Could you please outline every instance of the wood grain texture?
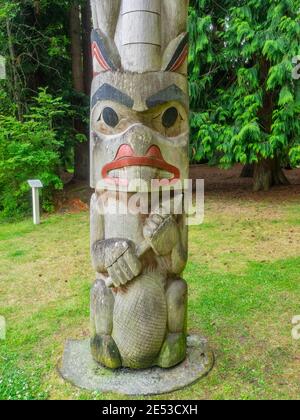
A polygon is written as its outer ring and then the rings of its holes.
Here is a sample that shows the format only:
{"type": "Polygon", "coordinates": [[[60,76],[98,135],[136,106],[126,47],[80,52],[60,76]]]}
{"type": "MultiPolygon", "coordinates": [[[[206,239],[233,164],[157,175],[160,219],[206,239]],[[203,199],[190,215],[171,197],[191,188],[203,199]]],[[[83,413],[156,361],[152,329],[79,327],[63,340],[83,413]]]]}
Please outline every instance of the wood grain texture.
{"type": "Polygon", "coordinates": [[[165,368],[174,366],[184,360],[186,353],[186,332],[187,286],[181,276],[187,261],[187,228],[184,215],[178,215],[175,199],[179,193],[179,202],[181,209],[184,200],[183,181],[188,178],[189,109],[188,88],[186,75],[188,39],[186,31],[188,0],[91,0],[93,15],[93,49],[94,71],[91,99],[91,184],[96,190],[91,202],[91,253],[97,279],[91,294],[92,352],[95,361],[111,368],[124,367],[139,369],[157,365],[165,368]],[[168,198],[159,192],[162,188],[172,192],[168,198]]]}
{"type": "Polygon", "coordinates": [[[115,33],[116,27],[120,12],[121,0],[91,0],[91,4],[93,21],[94,29],[100,29],[108,37],[113,39],[115,33]]]}
{"type": "Polygon", "coordinates": [[[188,8],[189,0],[162,0],[161,5],[162,27],[162,44],[163,50],[167,47],[169,43],[182,33],[187,32],[187,22],[188,8]]]}
{"type": "Polygon", "coordinates": [[[162,283],[162,278],[159,278],[159,273],[154,273],[150,274],[146,274],[136,279],[125,295],[117,294],[114,309],[114,325],[112,335],[122,356],[123,366],[131,368],[145,368],[154,364],[164,340],[167,324],[167,306],[162,283]]]}
{"type": "Polygon", "coordinates": [[[121,17],[122,21],[121,28],[121,57],[124,70],[140,73],[157,70],[160,66],[161,58],[161,0],[122,0],[121,17]]]}
{"type": "MultiPolygon", "coordinates": [[[[166,60],[172,61],[172,54],[175,54],[178,47],[175,40],[182,34],[186,33],[186,27],[188,6],[189,0],[91,0],[94,28],[100,31],[106,39],[104,43],[112,46],[111,52],[114,56],[117,54],[121,57],[121,65],[120,70],[141,73],[152,71],[166,70],[167,65],[166,60]],[[112,51],[113,47],[116,51],[112,51]]],[[[184,58],[179,64],[169,70],[186,74],[186,54],[184,58]]]]}

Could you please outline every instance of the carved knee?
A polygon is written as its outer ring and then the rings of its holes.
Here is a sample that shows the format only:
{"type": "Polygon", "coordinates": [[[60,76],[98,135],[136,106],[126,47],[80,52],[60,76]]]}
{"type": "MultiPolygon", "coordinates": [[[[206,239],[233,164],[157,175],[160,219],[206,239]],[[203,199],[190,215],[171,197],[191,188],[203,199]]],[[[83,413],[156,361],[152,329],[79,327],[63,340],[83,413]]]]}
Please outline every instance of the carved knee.
{"type": "Polygon", "coordinates": [[[91,326],[93,335],[111,335],[113,327],[114,296],[111,289],[107,288],[103,280],[97,280],[92,288],[91,293],[91,326]]]}
{"type": "Polygon", "coordinates": [[[168,328],[170,333],[178,333],[185,332],[186,328],[187,308],[187,294],[188,290],[187,287],[187,283],[182,279],[178,278],[170,281],[166,294],[168,310],[168,328]]]}

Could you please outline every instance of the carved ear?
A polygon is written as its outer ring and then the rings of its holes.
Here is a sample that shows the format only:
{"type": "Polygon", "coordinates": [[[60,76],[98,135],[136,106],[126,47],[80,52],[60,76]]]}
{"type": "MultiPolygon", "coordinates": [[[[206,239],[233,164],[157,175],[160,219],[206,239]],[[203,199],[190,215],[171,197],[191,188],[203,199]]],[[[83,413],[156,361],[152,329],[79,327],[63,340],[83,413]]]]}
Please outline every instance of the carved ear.
{"type": "Polygon", "coordinates": [[[93,21],[93,25],[94,29],[100,28],[107,38],[113,39],[115,35],[116,27],[119,15],[120,9],[121,0],[91,0],[91,5],[93,21]]]}
{"type": "Polygon", "coordinates": [[[92,50],[93,66],[94,76],[104,71],[116,71],[121,69],[121,61],[119,53],[114,41],[107,37],[102,33],[100,29],[92,30],[92,36],[91,40],[92,50]]]}
{"type": "MultiPolygon", "coordinates": [[[[188,39],[189,41],[188,33],[183,33],[175,39],[170,42],[165,51],[163,56],[162,65],[162,71],[167,71],[174,72],[179,71],[182,66],[187,63],[188,49],[188,39]]],[[[186,71],[186,67],[182,72],[185,73],[186,71]]]]}

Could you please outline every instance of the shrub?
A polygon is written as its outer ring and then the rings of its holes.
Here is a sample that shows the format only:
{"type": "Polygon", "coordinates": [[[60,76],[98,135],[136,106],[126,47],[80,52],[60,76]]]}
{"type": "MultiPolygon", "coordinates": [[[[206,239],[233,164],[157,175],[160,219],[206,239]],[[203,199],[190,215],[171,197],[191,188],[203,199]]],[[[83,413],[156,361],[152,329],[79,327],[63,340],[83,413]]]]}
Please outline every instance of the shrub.
{"type": "Polygon", "coordinates": [[[40,179],[44,185],[42,192],[42,207],[48,211],[52,209],[53,190],[62,189],[62,182],[59,176],[60,156],[60,150],[62,143],[58,138],[55,122],[69,113],[69,106],[63,103],[62,98],[54,98],[44,90],[40,90],[34,104],[21,122],[13,116],[5,116],[0,114],[0,216],[6,218],[12,218],[23,215],[29,211],[30,207],[28,179],[40,179]]]}

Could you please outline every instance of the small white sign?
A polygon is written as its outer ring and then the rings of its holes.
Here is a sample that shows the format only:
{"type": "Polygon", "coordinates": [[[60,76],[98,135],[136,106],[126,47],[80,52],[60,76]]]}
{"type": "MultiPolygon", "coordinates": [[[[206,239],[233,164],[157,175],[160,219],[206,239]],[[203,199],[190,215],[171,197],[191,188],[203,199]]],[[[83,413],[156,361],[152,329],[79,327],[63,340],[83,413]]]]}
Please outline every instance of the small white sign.
{"type": "Polygon", "coordinates": [[[37,179],[33,179],[35,180],[28,180],[28,185],[32,188],[32,192],[33,212],[33,222],[36,226],[40,224],[40,209],[39,194],[39,190],[44,187],[43,186],[42,182],[37,179]]]}
{"type": "Polygon", "coordinates": [[[4,317],[2,316],[0,316],[0,340],[5,340],[6,338],[6,321],[4,317]]]}
{"type": "Polygon", "coordinates": [[[300,54],[299,56],[295,56],[292,60],[292,63],[295,65],[293,69],[292,76],[294,80],[299,80],[300,78],[300,54]]]}
{"type": "Polygon", "coordinates": [[[0,80],[2,80],[6,79],[6,61],[4,57],[0,55],[0,80]]]}
{"type": "Polygon", "coordinates": [[[28,183],[31,188],[42,188],[43,186],[42,182],[39,180],[28,180],[28,183]]]}
{"type": "Polygon", "coordinates": [[[298,315],[299,316],[294,316],[292,320],[292,323],[294,326],[292,330],[292,336],[294,340],[299,341],[300,339],[300,316],[298,315]]]}

